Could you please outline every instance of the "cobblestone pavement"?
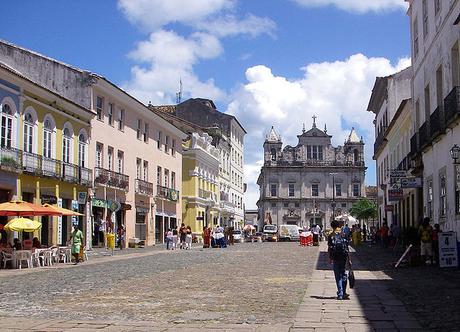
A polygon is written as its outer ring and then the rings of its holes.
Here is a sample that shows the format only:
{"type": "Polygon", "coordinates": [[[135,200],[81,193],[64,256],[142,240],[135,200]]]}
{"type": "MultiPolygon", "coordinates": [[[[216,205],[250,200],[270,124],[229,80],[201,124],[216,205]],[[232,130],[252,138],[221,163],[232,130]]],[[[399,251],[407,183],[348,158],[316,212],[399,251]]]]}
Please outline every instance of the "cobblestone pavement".
{"type": "Polygon", "coordinates": [[[303,298],[308,281],[316,264],[318,247],[301,248],[297,243],[245,243],[222,249],[194,249],[190,251],[149,250],[112,257],[103,257],[77,266],[65,265],[52,268],[15,271],[0,271],[0,329],[7,330],[17,329],[51,331],[100,329],[118,331],[144,331],[172,329],[216,329],[222,327],[229,330],[265,330],[276,331],[289,330],[299,305],[303,298]]]}
{"type": "Polygon", "coordinates": [[[394,264],[402,254],[402,249],[399,250],[385,249],[377,245],[364,244],[356,248],[362,260],[366,262],[367,268],[373,270],[375,274],[381,276],[385,275],[390,277],[387,281],[389,290],[399,299],[403,302],[407,309],[418,319],[425,330],[442,331],[460,331],[460,309],[459,305],[460,293],[460,269],[442,269],[432,266],[421,266],[413,267],[405,266],[394,268],[394,264]]]}

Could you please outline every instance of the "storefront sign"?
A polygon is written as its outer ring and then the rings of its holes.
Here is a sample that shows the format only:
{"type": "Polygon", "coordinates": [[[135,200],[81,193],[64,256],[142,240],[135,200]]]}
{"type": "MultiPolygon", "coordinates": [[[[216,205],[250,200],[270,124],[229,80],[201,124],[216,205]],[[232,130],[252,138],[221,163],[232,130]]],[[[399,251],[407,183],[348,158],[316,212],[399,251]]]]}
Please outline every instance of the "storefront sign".
{"type": "MultiPolygon", "coordinates": [[[[72,200],[72,210],[78,212],[79,201],[75,200],[72,200]]],[[[72,225],[74,226],[78,226],[79,222],[78,221],[78,217],[76,216],[72,216],[72,225]]]]}
{"type": "MultiPolygon", "coordinates": [[[[58,244],[61,244],[62,242],[62,216],[58,216],[57,231],[58,244]]],[[[57,202],[58,207],[62,207],[62,199],[58,197],[57,202]]]]}
{"type": "Polygon", "coordinates": [[[401,178],[400,182],[401,186],[401,188],[405,189],[410,188],[422,188],[423,186],[422,182],[422,178],[418,177],[409,177],[405,178],[401,178]]]}
{"type": "Polygon", "coordinates": [[[57,204],[57,198],[54,196],[46,195],[42,195],[41,198],[41,204],[46,204],[44,203],[50,204],[52,205],[57,204]]]}
{"type": "Polygon", "coordinates": [[[82,205],[86,203],[87,195],[87,193],[85,192],[78,192],[78,204],[82,204],[82,205]]]}
{"type": "Polygon", "coordinates": [[[403,190],[401,189],[391,189],[393,190],[388,190],[388,197],[389,201],[397,201],[402,200],[403,196],[403,190]]]}
{"type": "Polygon", "coordinates": [[[401,177],[405,177],[407,176],[407,172],[403,170],[391,170],[390,173],[390,177],[394,177],[396,178],[401,177]]]}
{"type": "Polygon", "coordinates": [[[95,207],[106,208],[107,206],[107,202],[105,200],[93,198],[92,202],[92,206],[95,207]]]}
{"type": "Polygon", "coordinates": [[[457,244],[457,237],[456,232],[443,232],[438,234],[439,244],[439,252],[440,266],[441,268],[446,267],[458,267],[457,244]]]}
{"type": "Polygon", "coordinates": [[[113,212],[117,212],[121,207],[121,203],[116,201],[107,201],[107,208],[113,212]]]}

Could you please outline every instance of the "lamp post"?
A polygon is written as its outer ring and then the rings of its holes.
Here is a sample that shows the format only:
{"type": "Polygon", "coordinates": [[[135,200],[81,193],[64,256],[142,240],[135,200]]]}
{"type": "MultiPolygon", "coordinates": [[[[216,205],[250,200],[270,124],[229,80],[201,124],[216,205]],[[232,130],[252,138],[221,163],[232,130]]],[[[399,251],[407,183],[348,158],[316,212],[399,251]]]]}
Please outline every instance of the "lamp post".
{"type": "Polygon", "coordinates": [[[335,220],[335,209],[336,205],[335,198],[335,175],[339,174],[335,172],[332,172],[328,174],[331,175],[332,175],[332,189],[333,197],[331,205],[332,207],[332,220],[335,220]]]}

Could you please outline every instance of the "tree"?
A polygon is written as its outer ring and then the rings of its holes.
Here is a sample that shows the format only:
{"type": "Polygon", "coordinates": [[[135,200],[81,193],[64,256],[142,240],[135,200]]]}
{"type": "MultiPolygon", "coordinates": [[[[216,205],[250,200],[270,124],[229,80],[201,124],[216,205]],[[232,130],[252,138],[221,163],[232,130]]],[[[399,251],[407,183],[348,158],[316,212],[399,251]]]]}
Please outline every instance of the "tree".
{"type": "Polygon", "coordinates": [[[353,204],[349,211],[351,215],[355,217],[360,220],[364,220],[367,221],[367,220],[372,218],[373,219],[377,217],[377,207],[375,203],[366,198],[362,198],[353,204]]]}

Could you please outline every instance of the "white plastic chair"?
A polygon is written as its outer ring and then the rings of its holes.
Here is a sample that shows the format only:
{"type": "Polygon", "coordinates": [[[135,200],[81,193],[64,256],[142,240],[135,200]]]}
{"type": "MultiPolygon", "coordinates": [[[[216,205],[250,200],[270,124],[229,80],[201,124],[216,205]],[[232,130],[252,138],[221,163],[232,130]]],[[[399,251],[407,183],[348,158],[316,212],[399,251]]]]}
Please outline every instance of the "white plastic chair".
{"type": "Polygon", "coordinates": [[[67,255],[66,250],[68,249],[64,248],[59,248],[58,255],[58,262],[62,261],[63,263],[67,263],[67,255]]]}
{"type": "Polygon", "coordinates": [[[14,259],[12,254],[4,252],[3,250],[1,253],[2,257],[3,265],[4,270],[6,268],[6,264],[9,260],[10,261],[13,263],[14,259]]]}
{"type": "Polygon", "coordinates": [[[22,264],[25,260],[27,263],[27,267],[30,268],[31,266],[31,252],[27,251],[24,251],[20,250],[22,251],[17,251],[15,254],[16,257],[15,258],[17,262],[19,270],[20,269],[22,268],[22,264]]]}
{"type": "Polygon", "coordinates": [[[51,251],[52,259],[53,263],[59,263],[59,258],[60,260],[59,253],[59,248],[55,247],[53,247],[52,249],[51,247],[51,251]]]}
{"type": "Polygon", "coordinates": [[[43,262],[44,266],[51,266],[53,265],[53,261],[52,250],[48,249],[41,252],[41,253],[43,256],[43,262]]]}
{"type": "Polygon", "coordinates": [[[32,263],[32,267],[36,266],[38,267],[43,266],[43,258],[38,251],[36,251],[32,253],[31,259],[32,263]]]}

